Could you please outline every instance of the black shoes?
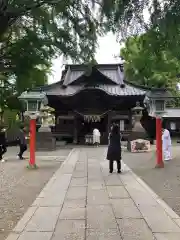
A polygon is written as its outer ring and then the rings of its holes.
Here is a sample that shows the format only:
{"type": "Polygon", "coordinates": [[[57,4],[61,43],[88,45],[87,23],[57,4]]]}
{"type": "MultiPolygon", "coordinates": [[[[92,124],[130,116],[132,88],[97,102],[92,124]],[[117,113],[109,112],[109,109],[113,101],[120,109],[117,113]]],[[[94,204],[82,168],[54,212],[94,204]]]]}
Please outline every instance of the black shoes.
{"type": "MultiPolygon", "coordinates": [[[[122,173],[121,170],[118,170],[117,172],[118,174],[122,173]]],[[[109,170],[109,173],[113,173],[113,171],[109,170]]]]}

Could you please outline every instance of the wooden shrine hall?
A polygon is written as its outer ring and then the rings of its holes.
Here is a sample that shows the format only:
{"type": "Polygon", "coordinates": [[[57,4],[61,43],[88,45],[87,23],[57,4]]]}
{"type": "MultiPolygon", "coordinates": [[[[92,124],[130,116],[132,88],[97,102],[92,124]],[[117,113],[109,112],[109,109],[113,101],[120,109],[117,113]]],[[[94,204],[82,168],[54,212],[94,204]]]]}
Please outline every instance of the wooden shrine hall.
{"type": "Polygon", "coordinates": [[[138,87],[125,80],[123,69],[123,65],[119,64],[99,64],[92,67],[91,68],[85,65],[66,65],[59,82],[41,87],[42,90],[46,92],[49,101],[49,105],[55,109],[56,124],[53,130],[54,135],[60,140],[70,142],[82,144],[86,141],[88,136],[91,136],[94,128],[98,128],[101,133],[101,144],[107,144],[108,140],[108,134],[112,123],[117,123],[120,125],[120,129],[124,136],[132,129],[132,114],[131,110],[135,105],[138,100],[142,105],[146,90],[138,87]]]}

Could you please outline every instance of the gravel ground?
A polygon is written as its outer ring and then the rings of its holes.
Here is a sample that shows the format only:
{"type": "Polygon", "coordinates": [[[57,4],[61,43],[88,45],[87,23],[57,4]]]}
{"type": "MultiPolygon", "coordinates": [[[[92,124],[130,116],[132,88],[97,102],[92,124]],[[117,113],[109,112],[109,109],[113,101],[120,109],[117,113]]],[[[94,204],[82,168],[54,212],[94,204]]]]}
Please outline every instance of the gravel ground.
{"type": "Polygon", "coordinates": [[[150,153],[132,153],[124,152],[123,157],[123,161],[140,177],[167,203],[179,216],[180,214],[180,150],[180,146],[174,146],[172,150],[173,154],[173,160],[170,162],[165,162],[165,168],[161,169],[155,169],[155,160],[156,160],[154,151],[150,153]]]}
{"type": "Polygon", "coordinates": [[[38,152],[39,157],[37,157],[37,163],[40,168],[37,170],[26,170],[27,160],[21,161],[16,160],[13,156],[16,152],[11,148],[6,156],[8,161],[4,163],[0,163],[0,240],[5,240],[9,232],[9,231],[13,229],[18,221],[23,215],[35,199],[41,190],[51,177],[56,170],[60,167],[62,161],[64,161],[70,150],[64,150],[52,152],[52,154],[42,153],[41,154],[46,157],[41,158],[38,152]],[[47,157],[48,154],[51,157],[47,157]]]}

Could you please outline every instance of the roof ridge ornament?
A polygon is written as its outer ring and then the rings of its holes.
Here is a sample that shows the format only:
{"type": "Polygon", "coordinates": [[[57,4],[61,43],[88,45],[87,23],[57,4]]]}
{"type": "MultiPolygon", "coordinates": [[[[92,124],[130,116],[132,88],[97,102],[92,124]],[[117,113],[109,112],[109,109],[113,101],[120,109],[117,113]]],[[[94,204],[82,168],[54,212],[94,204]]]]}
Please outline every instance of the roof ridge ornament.
{"type": "Polygon", "coordinates": [[[93,69],[93,65],[87,65],[87,69],[85,71],[84,75],[88,77],[92,74],[93,69]]]}

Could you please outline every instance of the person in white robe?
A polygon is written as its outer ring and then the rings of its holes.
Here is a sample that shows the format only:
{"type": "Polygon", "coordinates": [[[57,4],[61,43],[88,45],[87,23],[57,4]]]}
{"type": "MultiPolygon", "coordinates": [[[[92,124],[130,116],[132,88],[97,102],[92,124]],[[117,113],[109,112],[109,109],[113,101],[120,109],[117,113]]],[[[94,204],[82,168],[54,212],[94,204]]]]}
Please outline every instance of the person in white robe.
{"type": "Polygon", "coordinates": [[[100,132],[96,127],[93,131],[93,144],[97,146],[100,144],[100,136],[101,136],[100,132]]]}
{"type": "Polygon", "coordinates": [[[171,152],[171,139],[170,132],[165,128],[163,129],[162,138],[162,145],[163,155],[164,161],[168,161],[172,159],[171,152]]]}

